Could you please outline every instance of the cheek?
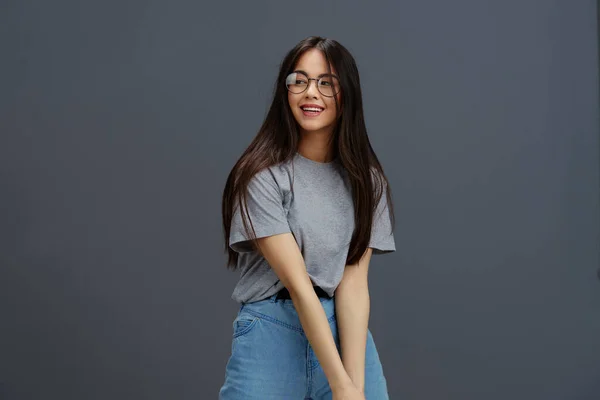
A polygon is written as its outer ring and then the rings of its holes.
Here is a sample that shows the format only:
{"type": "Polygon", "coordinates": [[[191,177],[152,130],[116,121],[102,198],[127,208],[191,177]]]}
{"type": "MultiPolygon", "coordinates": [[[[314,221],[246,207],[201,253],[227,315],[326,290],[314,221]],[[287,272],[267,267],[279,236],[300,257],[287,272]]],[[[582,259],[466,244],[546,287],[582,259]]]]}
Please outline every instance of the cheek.
{"type": "Polygon", "coordinates": [[[288,104],[291,110],[294,114],[297,113],[298,109],[297,104],[298,106],[298,100],[295,96],[295,95],[288,93],[288,104]]]}
{"type": "Polygon", "coordinates": [[[336,97],[339,109],[342,110],[342,105],[343,107],[341,93],[338,93],[337,97],[336,97]]]}
{"type": "Polygon", "coordinates": [[[293,116],[297,123],[300,123],[301,119],[301,110],[296,106],[300,103],[298,103],[298,100],[294,94],[288,93],[288,105],[291,112],[293,116]]]}
{"type": "Polygon", "coordinates": [[[329,112],[330,110],[330,115],[332,119],[333,119],[337,118],[336,103],[333,99],[328,99],[328,101],[326,104],[329,112]]]}
{"type": "Polygon", "coordinates": [[[288,97],[288,103],[289,103],[291,107],[297,106],[299,104],[299,100],[303,97],[301,95],[290,93],[289,90],[287,95],[288,97]]]}

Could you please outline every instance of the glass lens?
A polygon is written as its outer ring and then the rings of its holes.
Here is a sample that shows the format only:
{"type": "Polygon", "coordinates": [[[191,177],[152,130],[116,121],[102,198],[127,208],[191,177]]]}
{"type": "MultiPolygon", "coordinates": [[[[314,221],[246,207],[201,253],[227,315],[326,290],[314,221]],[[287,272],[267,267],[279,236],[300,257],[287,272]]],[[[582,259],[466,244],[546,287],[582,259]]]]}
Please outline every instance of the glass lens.
{"type": "Polygon", "coordinates": [[[288,90],[293,93],[298,94],[303,92],[307,88],[308,84],[308,77],[301,73],[292,72],[294,73],[289,74],[286,80],[286,85],[288,90]]]}
{"type": "Polygon", "coordinates": [[[339,92],[340,85],[338,80],[335,76],[331,75],[322,76],[318,82],[318,88],[321,93],[325,96],[329,96],[329,97],[333,96],[339,92]]]}
{"type": "MultiPolygon", "coordinates": [[[[300,72],[293,72],[286,77],[286,86],[289,91],[295,94],[300,94],[306,90],[310,82],[307,76],[300,72]]],[[[320,93],[325,96],[331,97],[338,93],[340,89],[339,79],[333,75],[323,75],[318,81],[317,86],[320,93]]]]}

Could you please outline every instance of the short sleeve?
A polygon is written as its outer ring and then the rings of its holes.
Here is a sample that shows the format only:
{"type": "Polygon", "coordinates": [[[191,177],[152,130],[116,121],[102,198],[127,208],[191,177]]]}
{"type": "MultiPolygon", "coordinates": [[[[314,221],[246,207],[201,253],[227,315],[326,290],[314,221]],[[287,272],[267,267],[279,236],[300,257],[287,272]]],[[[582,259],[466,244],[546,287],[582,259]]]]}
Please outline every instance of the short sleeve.
{"type": "Polygon", "coordinates": [[[379,201],[374,215],[371,233],[371,238],[368,246],[373,249],[373,254],[383,254],[392,252],[396,250],[394,235],[392,231],[391,221],[391,217],[388,206],[387,199],[387,186],[384,182],[384,189],[380,201],[379,201]]]}
{"type": "MultiPolygon", "coordinates": [[[[269,169],[265,168],[257,173],[249,182],[247,190],[247,211],[255,231],[257,239],[283,233],[291,232],[287,218],[287,214],[283,206],[283,197],[280,189],[274,177],[269,169]]],[[[230,248],[237,252],[248,252],[254,250],[250,241],[251,235],[245,230],[242,219],[241,209],[237,203],[233,214],[229,239],[230,243],[230,248]]],[[[248,227],[251,233],[251,228],[248,222],[248,227]]]]}

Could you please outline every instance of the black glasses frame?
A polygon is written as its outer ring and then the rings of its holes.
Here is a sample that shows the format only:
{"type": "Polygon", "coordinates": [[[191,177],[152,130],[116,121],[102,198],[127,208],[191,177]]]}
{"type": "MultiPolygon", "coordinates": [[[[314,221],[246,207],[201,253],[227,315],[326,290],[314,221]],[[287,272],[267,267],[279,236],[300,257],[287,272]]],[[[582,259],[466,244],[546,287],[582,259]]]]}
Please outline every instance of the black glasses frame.
{"type": "Polygon", "coordinates": [[[309,78],[306,74],[302,72],[297,71],[289,74],[286,78],[286,82],[285,82],[287,90],[294,94],[301,94],[308,90],[310,83],[312,80],[316,81],[317,89],[322,96],[329,97],[334,97],[340,92],[341,88],[339,84],[339,78],[332,74],[325,74],[317,78],[309,78]],[[305,76],[308,82],[306,88],[299,92],[295,92],[291,91],[288,85],[287,80],[291,74],[299,74],[305,76]],[[322,78],[333,77],[338,81],[338,89],[335,93],[331,95],[323,93],[320,89],[319,84],[322,78]]]}

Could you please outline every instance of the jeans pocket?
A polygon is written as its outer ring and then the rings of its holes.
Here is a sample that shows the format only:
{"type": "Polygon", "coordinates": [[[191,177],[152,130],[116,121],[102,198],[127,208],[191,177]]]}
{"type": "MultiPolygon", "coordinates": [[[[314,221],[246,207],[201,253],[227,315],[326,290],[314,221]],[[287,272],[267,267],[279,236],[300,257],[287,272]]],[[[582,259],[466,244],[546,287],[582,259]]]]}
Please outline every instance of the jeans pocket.
{"type": "Polygon", "coordinates": [[[247,334],[255,327],[259,319],[258,317],[251,315],[246,314],[242,314],[235,319],[233,323],[233,338],[237,338],[247,334]]]}

